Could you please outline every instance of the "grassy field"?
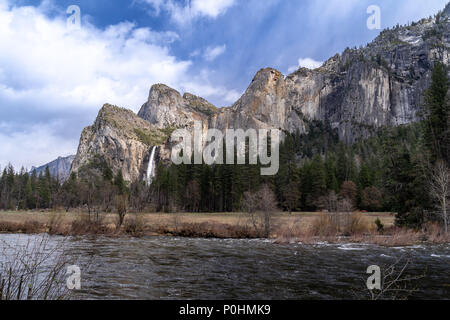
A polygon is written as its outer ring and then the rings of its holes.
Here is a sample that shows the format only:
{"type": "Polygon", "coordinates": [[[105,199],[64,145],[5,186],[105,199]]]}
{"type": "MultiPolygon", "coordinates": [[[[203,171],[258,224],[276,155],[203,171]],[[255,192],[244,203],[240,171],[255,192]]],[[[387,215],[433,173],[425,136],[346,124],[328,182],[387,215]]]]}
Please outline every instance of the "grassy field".
{"type": "MultiPolygon", "coordinates": [[[[249,219],[248,214],[244,213],[233,212],[231,213],[146,213],[141,215],[145,225],[154,229],[160,229],[165,228],[170,230],[178,225],[187,224],[200,224],[204,223],[240,226],[247,224],[249,219]]],[[[52,219],[58,218],[58,224],[69,226],[81,216],[87,214],[76,212],[68,212],[26,211],[6,211],[0,213],[0,223],[8,223],[23,224],[30,221],[34,221],[42,225],[48,225],[52,219]]],[[[275,216],[273,222],[276,229],[290,228],[294,227],[304,233],[311,226],[313,222],[321,214],[313,212],[295,212],[291,214],[279,212],[275,216]]],[[[383,224],[387,227],[393,226],[395,218],[393,214],[387,213],[363,213],[362,215],[369,225],[374,225],[374,221],[379,218],[383,224]]],[[[117,214],[101,214],[103,223],[111,228],[116,224],[117,218],[117,214]]],[[[137,214],[131,213],[126,216],[129,219],[137,214]]]]}
{"type": "MultiPolygon", "coordinates": [[[[46,233],[65,236],[102,235],[115,237],[120,236],[131,236],[135,237],[160,235],[202,238],[257,238],[266,237],[261,224],[255,225],[247,213],[147,213],[141,214],[131,213],[127,215],[121,228],[117,228],[118,215],[114,214],[100,214],[99,220],[82,212],[18,211],[0,212],[0,233],[25,233],[29,234],[46,233]]],[[[309,212],[295,212],[291,214],[278,212],[272,219],[269,237],[279,243],[299,242],[312,244],[325,241],[331,243],[369,243],[387,246],[395,246],[412,245],[420,243],[450,243],[450,235],[444,233],[442,228],[436,224],[427,224],[419,231],[394,226],[395,215],[390,213],[361,213],[357,212],[345,215],[340,215],[309,212]],[[383,231],[377,230],[375,222],[378,218],[384,226],[383,231]]]]}

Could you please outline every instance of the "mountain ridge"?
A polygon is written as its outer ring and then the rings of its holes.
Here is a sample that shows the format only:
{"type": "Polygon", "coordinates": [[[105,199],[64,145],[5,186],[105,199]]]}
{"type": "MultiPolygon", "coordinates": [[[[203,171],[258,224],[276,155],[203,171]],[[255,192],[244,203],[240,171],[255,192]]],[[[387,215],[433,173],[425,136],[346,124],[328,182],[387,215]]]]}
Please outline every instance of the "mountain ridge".
{"type": "MultiPolygon", "coordinates": [[[[375,39],[364,47],[344,50],[343,54],[337,54],[329,59],[320,67],[313,70],[301,68],[286,76],[274,68],[263,68],[258,71],[242,96],[231,106],[219,109],[203,98],[188,93],[182,94],[164,84],[156,84],[151,87],[148,99],[143,105],[136,116],[149,124],[153,130],[169,133],[176,128],[186,128],[192,131],[194,121],[202,121],[204,133],[209,127],[223,130],[229,128],[280,129],[286,132],[305,132],[309,121],[329,122],[332,128],[338,131],[339,139],[349,144],[370,136],[379,128],[406,124],[418,121],[417,113],[422,102],[422,92],[428,86],[433,65],[437,60],[449,66],[450,14],[450,3],[433,18],[426,18],[412,24],[383,30],[375,39]]],[[[113,171],[123,170],[128,181],[141,178],[144,173],[150,149],[140,148],[137,158],[129,148],[129,137],[109,126],[109,130],[94,127],[92,133],[97,139],[83,139],[83,134],[72,171],[76,171],[93,157],[87,150],[97,150],[97,154],[106,158],[113,171]],[[109,154],[127,154],[134,161],[123,166],[109,154]],[[116,140],[112,147],[107,145],[109,140],[116,140]]],[[[165,160],[170,159],[170,143],[166,140],[154,144],[160,146],[159,158],[165,160]]],[[[95,122],[101,121],[101,111],[95,122]]]]}
{"type": "Polygon", "coordinates": [[[57,177],[61,182],[65,181],[69,177],[72,163],[76,156],[74,155],[70,155],[65,157],[60,157],[48,163],[38,167],[32,167],[29,174],[36,172],[37,175],[44,174],[47,167],[49,168],[50,175],[53,177],[57,177]]]}

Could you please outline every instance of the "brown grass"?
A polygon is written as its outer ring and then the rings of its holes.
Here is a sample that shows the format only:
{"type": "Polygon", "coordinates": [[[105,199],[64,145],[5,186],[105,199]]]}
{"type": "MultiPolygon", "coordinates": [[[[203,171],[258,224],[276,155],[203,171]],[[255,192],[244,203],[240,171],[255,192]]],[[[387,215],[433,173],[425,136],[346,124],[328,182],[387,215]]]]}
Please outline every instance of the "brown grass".
{"type": "Polygon", "coordinates": [[[344,236],[348,236],[366,233],[370,231],[370,221],[359,212],[354,212],[352,213],[321,213],[313,222],[310,229],[310,234],[314,236],[319,236],[326,237],[342,235],[344,236]]]}
{"type": "MultiPolygon", "coordinates": [[[[188,237],[221,238],[255,238],[260,237],[251,226],[248,215],[244,213],[164,213],[138,214],[128,213],[120,230],[116,231],[117,214],[102,214],[96,219],[81,212],[39,212],[0,212],[0,232],[11,233],[45,233],[61,235],[105,235],[110,236],[125,235],[134,237],[160,235],[171,235],[188,237]]],[[[425,241],[432,243],[450,243],[449,237],[443,233],[441,228],[435,224],[429,224],[419,231],[401,229],[394,227],[394,215],[387,213],[358,213],[335,216],[323,213],[279,213],[274,220],[271,238],[281,243],[296,241],[306,243],[316,243],[320,241],[337,242],[359,242],[379,244],[387,246],[406,245],[418,243],[425,241]],[[378,233],[374,222],[378,217],[385,226],[383,234],[378,233]]]]}
{"type": "Polygon", "coordinates": [[[97,219],[89,219],[89,216],[85,214],[81,214],[77,219],[73,220],[71,226],[70,230],[67,234],[75,236],[88,235],[98,235],[102,234],[107,235],[113,233],[113,230],[107,226],[101,216],[97,219]]]}
{"type": "Polygon", "coordinates": [[[368,220],[359,212],[354,212],[350,214],[350,215],[348,223],[344,226],[343,230],[344,234],[351,235],[359,235],[370,232],[371,227],[368,220]]]}
{"type": "Polygon", "coordinates": [[[37,221],[33,220],[27,220],[23,222],[18,222],[0,221],[0,232],[7,233],[22,233],[29,234],[40,233],[44,232],[45,228],[45,225],[37,221]]]}
{"type": "Polygon", "coordinates": [[[250,225],[236,225],[224,224],[213,222],[203,222],[201,223],[181,223],[176,229],[169,226],[165,227],[160,226],[156,229],[154,231],[158,233],[184,237],[203,238],[256,238],[260,237],[250,225]]]}
{"type": "Polygon", "coordinates": [[[143,216],[144,215],[132,214],[127,216],[127,219],[126,217],[122,230],[128,235],[135,237],[142,237],[144,234],[145,228],[145,224],[143,216]]]}
{"type": "Polygon", "coordinates": [[[331,243],[367,243],[385,246],[406,246],[421,243],[429,243],[433,244],[446,243],[450,243],[450,235],[445,233],[442,227],[437,224],[427,224],[420,230],[416,230],[396,227],[391,225],[381,233],[378,232],[373,220],[361,215],[360,213],[354,213],[347,216],[341,216],[339,220],[331,214],[320,214],[311,225],[309,229],[303,230],[303,232],[296,232],[289,229],[283,229],[276,238],[276,243],[302,242],[300,243],[313,244],[321,241],[325,241],[331,243]]]}

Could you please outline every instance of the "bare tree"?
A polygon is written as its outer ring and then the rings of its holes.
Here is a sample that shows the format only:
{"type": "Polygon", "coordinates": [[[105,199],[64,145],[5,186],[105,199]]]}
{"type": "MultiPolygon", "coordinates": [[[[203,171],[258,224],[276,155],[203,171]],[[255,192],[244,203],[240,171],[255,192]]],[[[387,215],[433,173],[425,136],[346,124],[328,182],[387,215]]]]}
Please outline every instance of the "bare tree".
{"type": "Polygon", "coordinates": [[[378,188],[374,187],[366,187],[362,192],[362,206],[369,210],[378,210],[381,206],[382,199],[382,195],[378,188]]]}
{"type": "Polygon", "coordinates": [[[327,195],[321,196],[316,202],[317,207],[323,210],[325,210],[329,212],[335,212],[337,211],[338,197],[335,192],[336,191],[330,191],[327,195]]]}
{"type": "Polygon", "coordinates": [[[448,226],[449,222],[448,215],[448,210],[450,194],[450,170],[443,161],[438,161],[434,167],[430,172],[428,182],[430,195],[437,205],[439,212],[438,212],[443,222],[446,234],[448,232],[448,226]]]}
{"type": "Polygon", "coordinates": [[[274,193],[271,188],[267,185],[263,185],[256,193],[246,192],[244,195],[244,206],[247,212],[250,216],[250,220],[257,233],[262,235],[263,237],[268,238],[270,234],[272,227],[272,220],[273,216],[277,210],[276,202],[276,197],[274,193]]]}
{"type": "Polygon", "coordinates": [[[115,200],[115,204],[118,216],[117,230],[119,230],[122,225],[128,210],[128,199],[127,195],[116,195],[115,200]]]}
{"type": "Polygon", "coordinates": [[[345,198],[349,200],[353,205],[356,203],[356,199],[358,190],[356,184],[352,181],[346,181],[342,183],[341,189],[339,195],[341,198],[345,198]]]}
{"type": "Polygon", "coordinates": [[[354,207],[352,202],[351,200],[347,198],[343,198],[338,201],[337,206],[338,212],[349,213],[350,213],[354,211],[354,207]]]}
{"type": "Polygon", "coordinates": [[[291,182],[283,188],[283,195],[284,199],[283,203],[284,205],[288,210],[291,215],[292,211],[298,208],[298,204],[300,200],[301,196],[301,192],[299,191],[298,184],[294,182],[291,182]]]}

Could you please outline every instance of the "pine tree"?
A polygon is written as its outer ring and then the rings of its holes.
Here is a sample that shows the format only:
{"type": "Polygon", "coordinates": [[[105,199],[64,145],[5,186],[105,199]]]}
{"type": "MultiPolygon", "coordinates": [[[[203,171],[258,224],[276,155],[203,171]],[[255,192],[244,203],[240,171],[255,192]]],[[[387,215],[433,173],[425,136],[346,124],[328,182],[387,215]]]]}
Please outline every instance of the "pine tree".
{"type": "Polygon", "coordinates": [[[431,159],[433,162],[439,159],[443,159],[450,165],[450,161],[448,151],[449,147],[447,146],[449,131],[448,121],[450,114],[450,105],[448,99],[446,99],[449,88],[449,83],[446,66],[440,62],[436,62],[432,74],[432,80],[429,88],[424,91],[424,108],[423,112],[424,122],[424,140],[427,148],[431,155],[431,159]]]}
{"type": "Polygon", "coordinates": [[[126,194],[128,191],[127,185],[123,177],[122,170],[119,170],[114,180],[114,185],[117,187],[118,191],[119,194],[122,195],[126,194]]]}
{"type": "Polygon", "coordinates": [[[333,154],[328,154],[325,164],[326,170],[326,181],[327,189],[330,190],[334,191],[336,194],[339,190],[339,185],[338,180],[336,176],[337,172],[336,167],[336,162],[335,158],[333,154]]]}

